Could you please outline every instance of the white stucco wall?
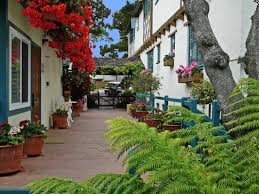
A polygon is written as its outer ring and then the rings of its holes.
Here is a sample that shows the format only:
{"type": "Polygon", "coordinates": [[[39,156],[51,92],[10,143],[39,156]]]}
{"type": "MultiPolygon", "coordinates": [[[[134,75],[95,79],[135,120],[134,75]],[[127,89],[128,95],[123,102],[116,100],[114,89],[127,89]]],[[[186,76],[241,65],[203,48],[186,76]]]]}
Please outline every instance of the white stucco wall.
{"type": "MultiPolygon", "coordinates": [[[[32,41],[42,48],[42,52],[41,54],[42,58],[42,62],[41,85],[41,119],[42,123],[48,127],[50,126],[50,115],[54,109],[54,103],[56,99],[62,97],[62,87],[61,83],[62,69],[62,61],[57,58],[54,50],[50,48],[46,45],[42,45],[43,32],[41,30],[33,28],[29,23],[26,17],[21,14],[23,7],[15,0],[8,0],[8,17],[9,21],[13,24],[20,30],[30,37],[31,41],[32,41]],[[49,86],[47,86],[46,82],[49,82],[49,86]]],[[[31,119],[31,111],[21,113],[8,118],[9,122],[13,124],[13,125],[17,125],[20,120],[31,119]]]]}
{"type": "Polygon", "coordinates": [[[152,29],[154,34],[172,15],[180,8],[180,0],[175,0],[171,1],[165,0],[160,0],[157,3],[157,4],[154,3],[157,1],[153,1],[153,27],[152,29]]]}
{"type": "MultiPolygon", "coordinates": [[[[210,0],[210,12],[209,17],[212,28],[220,44],[225,52],[229,54],[230,58],[230,65],[234,77],[237,82],[241,77],[246,77],[243,65],[237,63],[238,58],[244,55],[245,51],[245,42],[251,25],[251,21],[250,19],[256,7],[255,2],[244,0],[210,0]]],[[[179,98],[190,95],[191,86],[186,84],[178,83],[178,79],[175,71],[179,66],[181,64],[186,65],[188,61],[188,26],[184,25],[188,22],[185,17],[185,21],[177,20],[176,28],[171,26],[170,32],[168,31],[150,47],[140,54],[140,58],[147,67],[147,52],[154,48],[154,74],[161,78],[162,85],[159,94],[163,96],[167,95],[171,97],[179,98]],[[176,36],[175,64],[174,68],[166,67],[163,64],[163,57],[170,52],[170,39],[168,36],[177,29],[176,36]],[[156,45],[160,43],[161,45],[161,59],[159,64],[156,64],[157,60],[157,50],[156,45]]],[[[157,5],[154,6],[154,13],[153,30],[158,29],[166,22],[168,18],[174,14],[174,12],[169,10],[177,10],[176,7],[179,6],[178,0],[173,6],[167,0],[160,0],[157,5]]],[[[206,75],[204,79],[208,79],[206,75]]]]}

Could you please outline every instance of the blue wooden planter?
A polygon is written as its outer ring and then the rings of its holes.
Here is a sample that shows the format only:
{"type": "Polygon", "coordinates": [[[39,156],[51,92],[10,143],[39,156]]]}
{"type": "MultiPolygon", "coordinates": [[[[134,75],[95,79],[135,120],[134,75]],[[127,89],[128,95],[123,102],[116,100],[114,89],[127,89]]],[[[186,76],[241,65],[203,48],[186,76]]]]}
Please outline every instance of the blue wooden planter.
{"type": "Polygon", "coordinates": [[[0,189],[0,194],[30,194],[30,191],[26,189],[12,188],[8,189],[0,189]]]}

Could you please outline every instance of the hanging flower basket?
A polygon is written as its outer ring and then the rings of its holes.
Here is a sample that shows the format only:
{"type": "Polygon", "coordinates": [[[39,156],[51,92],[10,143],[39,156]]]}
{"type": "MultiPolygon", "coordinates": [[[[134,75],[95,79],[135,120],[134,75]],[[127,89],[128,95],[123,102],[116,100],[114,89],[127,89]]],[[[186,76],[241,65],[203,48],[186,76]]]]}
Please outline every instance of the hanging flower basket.
{"type": "Polygon", "coordinates": [[[174,59],[164,59],[164,66],[168,66],[173,68],[174,66],[174,59]]]}
{"type": "Polygon", "coordinates": [[[178,79],[178,83],[182,83],[197,82],[201,82],[199,81],[203,80],[203,73],[199,72],[200,73],[195,73],[191,75],[185,76],[179,76],[178,79]]]}
{"type": "Polygon", "coordinates": [[[23,153],[23,144],[20,144],[16,145],[10,145],[0,146],[0,174],[4,174],[13,173],[21,170],[21,164],[23,153]]]}

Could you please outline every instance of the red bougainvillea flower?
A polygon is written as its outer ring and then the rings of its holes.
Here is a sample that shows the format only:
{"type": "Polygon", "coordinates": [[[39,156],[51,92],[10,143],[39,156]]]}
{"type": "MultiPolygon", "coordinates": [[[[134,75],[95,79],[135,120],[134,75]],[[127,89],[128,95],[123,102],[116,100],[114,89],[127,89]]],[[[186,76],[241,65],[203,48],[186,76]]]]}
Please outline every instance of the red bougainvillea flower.
{"type": "Polygon", "coordinates": [[[49,41],[49,46],[55,49],[58,57],[64,60],[68,60],[73,63],[73,67],[77,68],[81,71],[92,72],[95,70],[96,64],[92,56],[92,52],[90,42],[90,28],[93,23],[91,20],[92,14],[92,7],[88,4],[81,0],[80,6],[75,8],[75,5],[69,7],[69,6],[63,3],[57,3],[55,4],[51,3],[47,0],[32,0],[26,4],[26,8],[21,12],[30,19],[29,21],[33,27],[41,29],[53,40],[49,41]]]}

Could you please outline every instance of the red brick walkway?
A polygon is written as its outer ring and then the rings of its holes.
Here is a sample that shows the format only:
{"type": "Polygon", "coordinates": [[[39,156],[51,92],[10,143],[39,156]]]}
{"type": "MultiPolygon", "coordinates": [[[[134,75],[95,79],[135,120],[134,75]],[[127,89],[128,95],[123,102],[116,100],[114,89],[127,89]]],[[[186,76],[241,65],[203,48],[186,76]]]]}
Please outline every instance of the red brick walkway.
{"type": "Polygon", "coordinates": [[[109,110],[92,110],[81,114],[81,116],[75,123],[72,128],[64,130],[51,130],[50,133],[49,143],[45,145],[44,152],[44,156],[34,158],[30,158],[23,160],[23,165],[26,171],[18,173],[13,175],[0,177],[0,187],[21,187],[32,180],[48,176],[54,176],[77,179],[78,180],[84,180],[88,177],[100,173],[122,172],[123,170],[121,162],[116,160],[116,156],[110,153],[106,142],[104,139],[104,133],[106,129],[105,120],[119,116],[127,117],[126,111],[115,110],[111,109],[109,110]]]}

